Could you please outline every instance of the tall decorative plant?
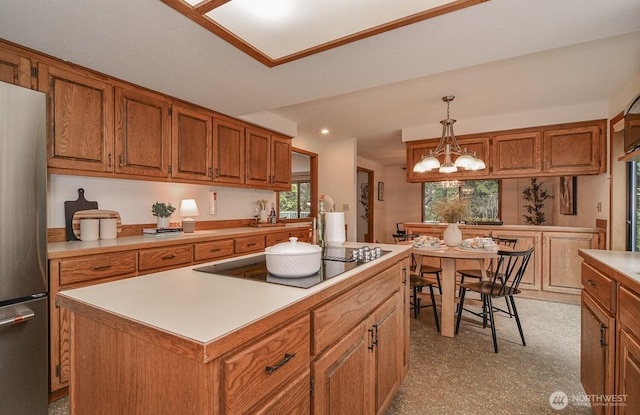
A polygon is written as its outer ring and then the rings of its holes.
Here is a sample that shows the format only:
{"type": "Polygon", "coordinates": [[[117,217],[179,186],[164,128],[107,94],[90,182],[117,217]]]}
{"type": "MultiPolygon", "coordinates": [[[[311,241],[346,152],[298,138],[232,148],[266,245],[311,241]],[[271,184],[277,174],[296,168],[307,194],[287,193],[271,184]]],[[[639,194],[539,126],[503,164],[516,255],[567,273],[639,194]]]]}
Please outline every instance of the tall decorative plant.
{"type": "Polygon", "coordinates": [[[542,189],[543,182],[542,181],[538,183],[537,178],[532,178],[529,186],[522,191],[523,200],[524,200],[530,203],[523,205],[527,213],[523,216],[525,220],[526,224],[535,225],[540,225],[544,223],[546,219],[543,211],[545,200],[553,198],[553,195],[542,189]]]}

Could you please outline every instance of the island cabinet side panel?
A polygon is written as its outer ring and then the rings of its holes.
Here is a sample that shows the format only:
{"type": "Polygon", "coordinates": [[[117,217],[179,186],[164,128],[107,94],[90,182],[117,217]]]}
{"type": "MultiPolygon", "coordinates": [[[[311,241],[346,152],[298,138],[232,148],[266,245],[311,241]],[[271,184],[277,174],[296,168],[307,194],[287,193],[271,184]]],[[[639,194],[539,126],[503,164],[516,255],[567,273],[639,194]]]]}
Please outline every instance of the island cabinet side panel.
{"type": "Polygon", "coordinates": [[[156,343],[150,342],[104,324],[84,315],[71,312],[71,343],[72,351],[70,391],[70,415],[88,414],[101,415],[121,414],[134,415],[150,414],[159,415],[169,415],[186,413],[203,414],[219,414],[215,397],[219,392],[219,375],[216,362],[203,363],[174,352],[156,343]]]}

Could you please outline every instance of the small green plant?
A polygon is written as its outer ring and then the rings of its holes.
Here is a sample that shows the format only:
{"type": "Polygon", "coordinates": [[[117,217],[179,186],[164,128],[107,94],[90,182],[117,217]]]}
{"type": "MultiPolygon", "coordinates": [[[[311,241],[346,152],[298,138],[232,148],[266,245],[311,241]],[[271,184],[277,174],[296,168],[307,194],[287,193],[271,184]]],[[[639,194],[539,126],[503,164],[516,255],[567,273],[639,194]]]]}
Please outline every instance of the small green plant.
{"type": "Polygon", "coordinates": [[[171,205],[171,203],[166,204],[162,202],[156,202],[156,203],[152,205],[152,214],[155,216],[163,218],[167,218],[171,216],[172,214],[176,209],[175,207],[171,205]]]}
{"type": "Polygon", "coordinates": [[[469,204],[467,200],[463,198],[459,198],[458,195],[452,195],[450,196],[433,201],[433,205],[431,211],[442,221],[446,223],[458,223],[469,214],[469,204]]]}
{"type": "Polygon", "coordinates": [[[549,194],[546,190],[542,190],[543,182],[538,183],[537,178],[532,178],[530,186],[524,189],[522,193],[523,197],[522,199],[531,203],[523,205],[527,212],[523,217],[524,217],[526,224],[537,225],[541,225],[546,221],[543,209],[545,200],[553,198],[553,195],[549,194]]]}

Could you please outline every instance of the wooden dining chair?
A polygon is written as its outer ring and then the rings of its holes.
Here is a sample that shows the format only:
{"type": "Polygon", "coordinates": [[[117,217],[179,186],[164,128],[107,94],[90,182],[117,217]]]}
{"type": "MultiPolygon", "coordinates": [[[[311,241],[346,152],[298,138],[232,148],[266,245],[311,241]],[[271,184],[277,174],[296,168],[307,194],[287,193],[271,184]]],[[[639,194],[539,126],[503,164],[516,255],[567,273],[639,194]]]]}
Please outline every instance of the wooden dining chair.
{"type": "Polygon", "coordinates": [[[525,272],[534,249],[533,247],[525,251],[498,251],[499,256],[493,269],[492,277],[491,281],[466,282],[461,284],[460,307],[456,322],[456,333],[458,333],[460,325],[462,313],[464,310],[464,302],[467,291],[471,291],[479,293],[483,304],[482,309],[483,329],[490,323],[495,353],[498,353],[498,349],[495,324],[494,325],[495,309],[493,305],[493,299],[503,297],[510,303],[513,316],[515,318],[522,342],[523,346],[526,346],[525,338],[514,299],[514,295],[520,294],[519,285],[525,272]]]}
{"type": "MultiPolygon", "coordinates": [[[[463,269],[456,272],[460,274],[460,284],[464,283],[466,278],[472,278],[479,281],[482,280],[482,271],[479,269],[463,269]]],[[[501,238],[492,238],[496,244],[507,247],[511,249],[515,249],[519,239],[511,238],[501,238]]],[[[491,279],[493,275],[494,259],[491,259],[485,272],[488,278],[491,279]]],[[[511,307],[508,300],[505,299],[507,308],[506,310],[498,309],[497,310],[505,313],[512,317],[513,315],[511,307]]],[[[461,308],[459,303],[456,312],[460,314],[461,308]]],[[[458,296],[460,297],[462,293],[462,287],[459,288],[458,296]]],[[[467,309],[467,311],[473,314],[480,315],[480,314],[467,309]]]]}
{"type": "Polygon", "coordinates": [[[418,317],[421,308],[432,307],[434,316],[437,331],[440,332],[440,323],[436,304],[434,291],[433,288],[434,282],[433,282],[414,274],[410,274],[410,285],[412,290],[410,302],[411,309],[414,315],[414,319],[418,317]],[[422,299],[417,295],[425,286],[429,289],[431,304],[422,304],[422,299]]]}

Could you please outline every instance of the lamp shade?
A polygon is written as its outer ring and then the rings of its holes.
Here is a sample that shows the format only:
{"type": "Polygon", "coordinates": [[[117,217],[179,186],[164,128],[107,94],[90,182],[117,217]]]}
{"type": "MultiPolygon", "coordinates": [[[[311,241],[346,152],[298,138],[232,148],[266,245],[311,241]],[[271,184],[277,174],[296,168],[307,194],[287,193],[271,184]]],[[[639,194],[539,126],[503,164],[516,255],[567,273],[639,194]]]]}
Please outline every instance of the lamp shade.
{"type": "Polygon", "coordinates": [[[196,203],[194,199],[185,199],[181,201],[180,208],[180,216],[186,217],[199,216],[199,211],[196,203]]]}

